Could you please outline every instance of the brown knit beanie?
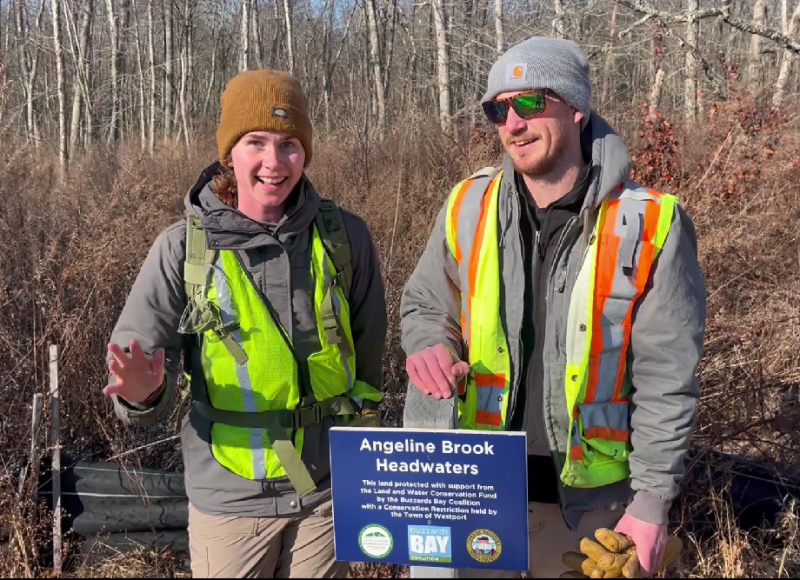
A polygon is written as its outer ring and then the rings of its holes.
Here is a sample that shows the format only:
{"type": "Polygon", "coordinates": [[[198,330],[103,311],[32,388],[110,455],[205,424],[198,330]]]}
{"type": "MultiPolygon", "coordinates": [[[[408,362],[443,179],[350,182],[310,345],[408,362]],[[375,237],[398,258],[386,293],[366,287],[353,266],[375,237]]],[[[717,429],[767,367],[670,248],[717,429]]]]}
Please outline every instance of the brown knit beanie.
{"type": "Polygon", "coordinates": [[[242,136],[253,131],[271,131],[288,133],[299,139],[305,151],[305,165],[308,166],[312,157],[312,129],[307,110],[307,100],[297,80],[288,73],[272,70],[251,70],[243,72],[231,79],[221,97],[222,111],[217,136],[219,159],[223,166],[227,168],[227,160],[233,147],[242,136]]]}

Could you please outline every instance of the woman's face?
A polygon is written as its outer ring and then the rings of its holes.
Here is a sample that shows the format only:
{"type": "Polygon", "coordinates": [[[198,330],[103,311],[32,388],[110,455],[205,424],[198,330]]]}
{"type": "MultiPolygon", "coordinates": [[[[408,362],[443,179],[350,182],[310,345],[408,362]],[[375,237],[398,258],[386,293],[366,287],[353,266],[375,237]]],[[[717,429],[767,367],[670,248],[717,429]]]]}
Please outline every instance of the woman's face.
{"type": "Polygon", "coordinates": [[[264,131],[253,131],[240,138],[232,149],[230,164],[235,172],[238,194],[238,209],[253,219],[264,221],[264,216],[271,217],[282,216],[286,201],[301,177],[305,163],[305,152],[300,140],[287,133],[264,131]]]}

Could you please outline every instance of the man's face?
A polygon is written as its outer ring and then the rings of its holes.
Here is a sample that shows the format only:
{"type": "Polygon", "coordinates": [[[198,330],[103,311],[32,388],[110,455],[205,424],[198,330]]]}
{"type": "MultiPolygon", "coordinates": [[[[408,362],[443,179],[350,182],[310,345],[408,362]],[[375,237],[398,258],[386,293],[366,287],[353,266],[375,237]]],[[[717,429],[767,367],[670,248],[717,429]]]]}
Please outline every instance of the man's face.
{"type": "MultiPolygon", "coordinates": [[[[511,106],[505,123],[498,125],[498,132],[504,147],[512,159],[516,172],[535,178],[548,175],[572,147],[580,147],[580,124],[584,115],[549,91],[545,98],[545,108],[542,113],[529,119],[522,119],[511,106]]],[[[502,92],[496,99],[513,97],[528,91],[502,92]]]]}

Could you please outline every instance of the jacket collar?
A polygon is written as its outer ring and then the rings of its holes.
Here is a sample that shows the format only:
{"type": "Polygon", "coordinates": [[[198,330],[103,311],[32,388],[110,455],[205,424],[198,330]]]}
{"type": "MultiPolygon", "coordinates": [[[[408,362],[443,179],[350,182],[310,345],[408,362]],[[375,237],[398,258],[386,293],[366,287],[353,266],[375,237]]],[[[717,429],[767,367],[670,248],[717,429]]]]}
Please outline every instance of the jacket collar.
{"type": "Polygon", "coordinates": [[[187,195],[185,201],[187,211],[199,217],[208,239],[217,242],[218,249],[247,249],[279,241],[283,242],[309,229],[319,209],[321,201],[309,179],[303,175],[289,198],[284,216],[277,225],[270,225],[251,219],[236,208],[230,207],[218,199],[211,189],[211,181],[224,170],[218,161],[205,169],[187,195]]]}
{"type": "MultiPolygon", "coordinates": [[[[588,189],[581,210],[581,214],[598,209],[602,203],[618,185],[625,182],[629,179],[631,168],[631,160],[629,150],[620,136],[616,134],[607,122],[593,111],[589,120],[581,135],[582,146],[584,150],[584,157],[590,159],[590,172],[588,189]]],[[[505,153],[503,163],[503,191],[507,188],[516,188],[513,163],[509,155],[505,153]]]]}

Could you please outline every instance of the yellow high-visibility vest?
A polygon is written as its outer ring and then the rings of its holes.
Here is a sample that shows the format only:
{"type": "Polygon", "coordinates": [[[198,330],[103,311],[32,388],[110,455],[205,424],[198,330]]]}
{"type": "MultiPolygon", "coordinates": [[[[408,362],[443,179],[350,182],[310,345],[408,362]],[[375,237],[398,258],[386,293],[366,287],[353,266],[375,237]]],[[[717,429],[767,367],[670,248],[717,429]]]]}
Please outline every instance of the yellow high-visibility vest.
{"type": "Polygon", "coordinates": [[[305,428],[330,416],[340,416],[342,424],[347,424],[357,412],[352,402],[359,406],[365,400],[380,402],[382,395],[377,389],[355,378],[356,365],[344,269],[339,271],[330,258],[316,222],[313,226],[310,270],[314,289],[313,296],[320,348],[306,359],[307,375],[313,395],[302,397],[301,384],[303,378],[288,335],[271,313],[233,250],[209,251],[198,218],[189,215],[187,222],[187,255],[185,270],[189,306],[181,324],[181,333],[200,335],[200,361],[189,371],[194,409],[211,422],[211,451],[216,460],[233,473],[250,480],[271,480],[288,476],[301,498],[314,491],[315,484],[301,459],[305,428]]]}
{"type": "MultiPolygon", "coordinates": [[[[653,263],[664,243],[671,225],[676,198],[628,182],[617,187],[599,208],[594,229],[570,299],[566,338],[565,396],[570,413],[569,454],[561,475],[562,482],[570,487],[593,488],[611,484],[628,478],[630,446],[628,394],[631,386],[626,370],[626,357],[630,341],[632,312],[645,287],[653,263]]],[[[503,430],[506,426],[511,383],[508,345],[501,321],[500,268],[498,229],[498,203],[502,174],[477,175],[458,184],[450,195],[447,208],[446,233],[447,244],[458,265],[461,290],[461,321],[462,335],[468,348],[471,370],[459,393],[460,428],[483,430],[503,430]]]]}

